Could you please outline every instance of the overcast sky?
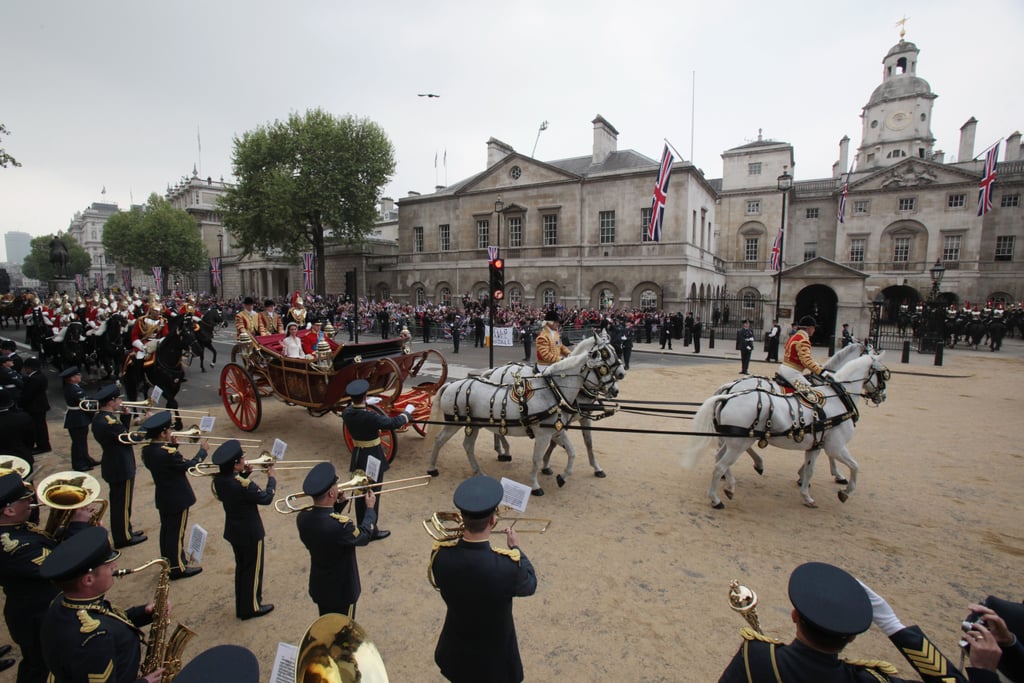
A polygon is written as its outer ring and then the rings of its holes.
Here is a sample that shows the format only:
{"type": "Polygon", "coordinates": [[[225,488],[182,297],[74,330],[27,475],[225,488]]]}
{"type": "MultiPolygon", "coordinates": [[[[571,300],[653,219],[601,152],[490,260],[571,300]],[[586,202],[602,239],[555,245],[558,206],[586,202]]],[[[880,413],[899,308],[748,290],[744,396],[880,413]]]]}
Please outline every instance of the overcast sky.
{"type": "Polygon", "coordinates": [[[960,126],[972,115],[979,120],[975,152],[1024,126],[1024,90],[1022,86],[1024,3],[1020,0],[786,1],[521,0],[510,2],[291,0],[174,0],[11,0],[5,3],[0,28],[6,59],[0,75],[0,119],[11,131],[0,144],[24,166],[0,170],[0,231],[21,230],[38,236],[66,229],[74,213],[103,198],[125,208],[199,168],[200,175],[231,180],[233,138],[250,129],[313,107],[372,119],[383,127],[395,147],[398,168],[383,194],[399,200],[411,190],[427,193],[485,169],[487,139],[493,136],[530,155],[542,120],[550,123],[537,142],[536,157],[546,161],[591,153],[593,117],[600,113],[619,130],[618,147],[659,159],[664,137],[711,178],[721,177],[721,152],[763,135],[795,145],[797,180],[829,176],[843,134],[855,149],[861,141],[860,111],[881,79],[881,59],[900,37],[895,22],[906,14],[907,38],[921,49],[918,71],[937,95],[931,128],[948,160],[957,154],[960,126]]]}

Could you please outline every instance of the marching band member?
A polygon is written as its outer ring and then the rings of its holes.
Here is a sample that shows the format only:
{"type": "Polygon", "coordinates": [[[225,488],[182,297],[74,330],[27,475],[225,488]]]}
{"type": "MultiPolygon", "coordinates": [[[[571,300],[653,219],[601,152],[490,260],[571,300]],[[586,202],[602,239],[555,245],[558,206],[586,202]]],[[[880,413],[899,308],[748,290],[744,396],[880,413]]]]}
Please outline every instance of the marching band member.
{"type": "Polygon", "coordinates": [[[262,602],[265,532],[259,512],[258,505],[269,505],[273,500],[276,487],[275,469],[272,465],[267,469],[268,480],[266,488],[262,489],[251,479],[252,467],[245,461],[239,440],[232,439],[225,442],[215,450],[211,460],[219,467],[219,473],[214,477],[213,490],[216,497],[222,503],[225,513],[225,524],[223,537],[231,544],[235,559],[235,602],[236,616],[243,620],[264,616],[274,609],[274,605],[262,602]]]}
{"type": "Polygon", "coordinates": [[[341,514],[348,502],[345,494],[339,494],[337,485],[338,479],[334,465],[329,462],[316,464],[303,481],[303,493],[313,498],[313,506],[298,513],[296,522],[300,538],[311,555],[308,593],[318,607],[320,615],[335,613],[346,615],[354,619],[356,605],[361,590],[355,547],[367,545],[372,539],[377,515],[373,507],[377,499],[372,489],[367,489],[366,497],[368,506],[361,524],[357,524],[346,515],[341,514]]]}
{"type": "Polygon", "coordinates": [[[88,435],[91,416],[80,408],[81,401],[87,398],[85,391],[81,386],[81,372],[78,366],[70,366],[61,372],[60,376],[63,381],[63,393],[67,406],[64,418],[64,428],[68,431],[71,442],[71,465],[74,470],[85,472],[100,464],[90,456],[88,446],[88,435]]]}
{"type": "Polygon", "coordinates": [[[121,418],[125,412],[122,406],[120,391],[115,383],[100,389],[93,398],[99,405],[99,411],[92,420],[91,427],[93,436],[102,448],[101,473],[109,488],[110,527],[115,548],[128,547],[149,540],[142,531],[132,531],[131,513],[136,471],[136,461],[133,447],[119,441],[119,435],[129,433],[121,418]]]}
{"type": "Polygon", "coordinates": [[[477,476],[460,483],[452,499],[463,516],[464,532],[460,541],[435,541],[428,569],[431,582],[440,593],[447,607],[446,617],[433,657],[444,677],[455,682],[488,681],[494,683],[519,683],[524,677],[512,611],[512,598],[534,595],[538,581],[531,563],[519,547],[518,537],[513,528],[505,528],[508,549],[494,548],[489,544],[489,536],[497,521],[496,510],[503,497],[503,490],[498,480],[485,476],[477,476]]]}
{"type": "Polygon", "coordinates": [[[190,577],[200,573],[203,569],[197,566],[189,567],[185,551],[185,534],[187,526],[189,509],[197,500],[188,479],[187,470],[206,459],[208,440],[202,439],[197,455],[186,461],[177,449],[177,439],[171,431],[172,415],[171,411],[162,411],[146,419],[141,426],[150,442],[142,449],[142,461],[152,474],[155,487],[155,503],[160,519],[159,543],[161,556],[167,559],[171,568],[170,579],[176,580],[190,577]]]}
{"type": "Polygon", "coordinates": [[[561,342],[560,329],[560,319],[557,312],[549,309],[545,315],[544,323],[536,339],[536,351],[537,369],[540,371],[570,354],[571,350],[561,342]]]}
{"type": "Polygon", "coordinates": [[[280,333],[281,329],[281,319],[276,309],[276,305],[272,299],[266,299],[264,302],[264,310],[259,313],[259,326],[261,335],[271,335],[280,333]]]}
{"type": "Polygon", "coordinates": [[[799,321],[794,332],[787,341],[784,348],[783,361],[776,372],[794,388],[799,384],[807,384],[803,374],[805,369],[819,376],[822,372],[822,367],[814,360],[811,354],[811,344],[810,337],[814,334],[816,327],[816,320],[811,316],[804,316],[799,321]]]}
{"type": "Polygon", "coordinates": [[[236,313],[235,318],[236,340],[245,331],[252,339],[260,334],[258,314],[253,309],[254,301],[251,296],[246,296],[243,301],[243,309],[236,313]]]}

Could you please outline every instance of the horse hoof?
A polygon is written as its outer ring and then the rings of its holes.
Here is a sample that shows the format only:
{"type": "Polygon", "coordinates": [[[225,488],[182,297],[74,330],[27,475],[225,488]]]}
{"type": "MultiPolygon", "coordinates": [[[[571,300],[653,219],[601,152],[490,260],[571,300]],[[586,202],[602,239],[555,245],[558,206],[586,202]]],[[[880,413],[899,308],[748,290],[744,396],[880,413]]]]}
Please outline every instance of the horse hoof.
{"type": "Polygon", "coordinates": [[[848,482],[849,483],[847,479],[842,477],[835,477],[834,480],[836,484],[841,485],[848,485],[848,482]]]}
{"type": "Polygon", "coordinates": [[[432,477],[438,477],[439,475],[439,470],[435,469],[427,470],[427,474],[432,477]]]}
{"type": "Polygon", "coordinates": [[[531,494],[535,496],[543,496],[544,492],[542,488],[538,488],[531,491],[531,494]]]}
{"type": "Polygon", "coordinates": [[[762,466],[755,466],[754,468],[756,472],[760,475],[763,475],[764,471],[764,467],[762,466]]]}
{"type": "Polygon", "coordinates": [[[849,496],[848,492],[843,491],[839,491],[838,494],[839,501],[844,503],[848,500],[849,496]]]}
{"type": "Polygon", "coordinates": [[[595,471],[594,476],[598,478],[605,478],[607,477],[606,473],[602,470],[599,470],[595,471]]]}
{"type": "Polygon", "coordinates": [[[541,473],[545,475],[549,475],[553,474],[553,470],[549,467],[545,467],[541,469],[541,473]]]}
{"type": "Polygon", "coordinates": [[[556,480],[557,484],[560,488],[564,486],[566,482],[565,478],[561,475],[557,475],[556,480]]]}
{"type": "Polygon", "coordinates": [[[723,491],[727,498],[731,500],[732,500],[734,496],[734,492],[732,490],[726,489],[723,491]]]}
{"type": "Polygon", "coordinates": [[[509,455],[497,455],[497,460],[501,462],[510,462],[513,458],[509,455]]]}
{"type": "Polygon", "coordinates": [[[804,505],[809,508],[815,509],[818,507],[816,503],[817,502],[811,501],[806,501],[805,500],[804,505]]]}
{"type": "Polygon", "coordinates": [[[719,502],[712,505],[713,509],[715,509],[720,510],[725,508],[725,506],[723,502],[719,501],[719,502]]]}

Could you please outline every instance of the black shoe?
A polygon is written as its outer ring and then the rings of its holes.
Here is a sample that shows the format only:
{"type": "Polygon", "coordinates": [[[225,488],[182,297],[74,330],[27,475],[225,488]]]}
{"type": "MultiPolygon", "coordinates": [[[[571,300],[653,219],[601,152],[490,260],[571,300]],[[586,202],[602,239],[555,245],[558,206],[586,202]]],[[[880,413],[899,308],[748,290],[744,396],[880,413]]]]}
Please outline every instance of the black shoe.
{"type": "Polygon", "coordinates": [[[261,617],[271,612],[274,608],[273,604],[268,603],[261,606],[257,612],[247,615],[238,617],[239,619],[244,620],[261,617]]]}
{"type": "Polygon", "coordinates": [[[2,657],[6,655],[11,651],[12,647],[10,644],[5,644],[7,645],[0,646],[0,657],[2,657]]]}
{"type": "Polygon", "coordinates": [[[95,465],[86,465],[88,466],[80,467],[74,467],[73,469],[76,471],[83,472],[87,472],[95,468],[95,465]]]}
{"type": "Polygon", "coordinates": [[[39,455],[51,452],[52,449],[49,447],[42,448],[38,448],[31,451],[31,455],[36,456],[34,455],[39,455]]]}
{"type": "Polygon", "coordinates": [[[371,540],[375,541],[378,540],[382,540],[388,538],[391,534],[390,530],[385,530],[377,529],[374,534],[371,540]]]}
{"type": "Polygon", "coordinates": [[[115,544],[115,548],[119,549],[121,548],[128,547],[143,543],[148,540],[147,536],[143,534],[133,534],[131,538],[127,541],[123,543],[115,544]]]}
{"type": "Polygon", "coordinates": [[[0,660],[0,671],[3,671],[13,667],[16,662],[16,660],[12,658],[8,658],[0,660]]]}
{"type": "Polygon", "coordinates": [[[178,580],[188,578],[197,575],[203,571],[202,567],[187,567],[184,571],[172,570],[169,575],[170,580],[178,580]]]}

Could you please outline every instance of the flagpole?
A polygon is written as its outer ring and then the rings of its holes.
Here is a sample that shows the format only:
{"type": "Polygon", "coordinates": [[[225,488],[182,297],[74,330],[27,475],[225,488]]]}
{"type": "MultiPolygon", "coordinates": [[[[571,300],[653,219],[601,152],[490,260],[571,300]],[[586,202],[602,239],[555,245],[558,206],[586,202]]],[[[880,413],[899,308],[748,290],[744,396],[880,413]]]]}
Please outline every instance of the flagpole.
{"type": "Polygon", "coordinates": [[[667,138],[663,138],[664,142],[677,157],[681,162],[686,158],[680,153],[678,151],[667,138]]]}
{"type": "Polygon", "coordinates": [[[997,141],[991,144],[973,157],[971,161],[978,160],[981,156],[985,154],[994,147],[998,146],[999,144],[1003,142],[1003,138],[1001,136],[997,141]]]}
{"type": "Polygon", "coordinates": [[[691,148],[690,161],[693,162],[694,146],[695,118],[695,69],[692,73],[691,107],[691,148]]]}

